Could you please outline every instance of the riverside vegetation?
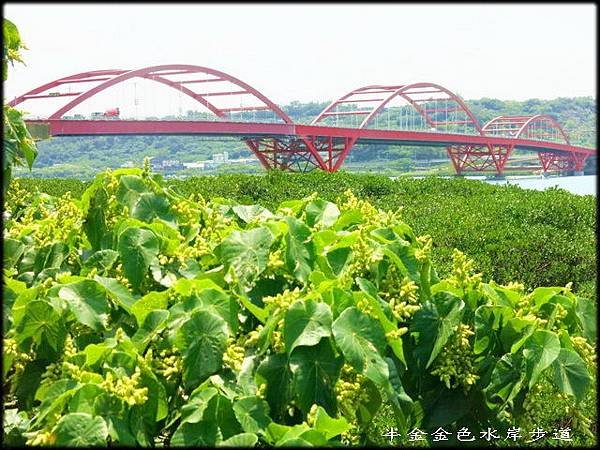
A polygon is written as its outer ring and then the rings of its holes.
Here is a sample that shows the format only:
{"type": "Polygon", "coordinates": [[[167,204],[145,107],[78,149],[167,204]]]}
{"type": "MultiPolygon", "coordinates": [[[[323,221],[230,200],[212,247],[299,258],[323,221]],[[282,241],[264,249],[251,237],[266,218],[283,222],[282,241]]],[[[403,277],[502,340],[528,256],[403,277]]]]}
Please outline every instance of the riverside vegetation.
{"type": "MultiPolygon", "coordinates": [[[[596,292],[595,239],[596,213],[594,196],[579,196],[560,189],[550,189],[543,192],[522,189],[515,185],[497,186],[475,180],[430,178],[420,179],[401,178],[394,180],[378,175],[362,175],[340,172],[334,173],[314,172],[306,174],[293,174],[274,171],[262,176],[236,174],[215,176],[192,177],[182,180],[169,180],[168,184],[186,196],[197,194],[207,198],[216,197],[229,198],[244,204],[258,204],[271,210],[290,198],[302,198],[316,192],[325,200],[334,201],[350,188],[358,198],[367,200],[377,208],[394,210],[402,207],[403,218],[419,233],[432,235],[435,250],[432,257],[439,273],[447,275],[452,267],[452,250],[459,248],[473,259],[477,268],[483,273],[485,282],[493,279],[502,283],[520,281],[529,289],[545,285],[562,285],[572,281],[574,291],[593,299],[596,292]]],[[[18,185],[22,190],[37,190],[57,197],[71,191],[72,197],[79,198],[89,183],[73,179],[29,179],[19,179],[18,185]]]]}
{"type": "Polygon", "coordinates": [[[593,291],[594,268],[586,233],[595,228],[594,200],[557,191],[524,194],[519,188],[488,186],[467,181],[429,180],[392,182],[339,174],[329,175],[210,178],[167,183],[147,168],[105,171],[85,186],[72,182],[68,193],[56,183],[44,185],[53,195],[35,191],[26,179],[13,182],[7,194],[4,239],[4,443],[16,445],[294,445],[327,446],[380,443],[382,426],[396,426],[403,435],[415,427],[430,431],[442,425],[448,430],[544,426],[572,428],[578,443],[595,444],[590,404],[595,391],[595,302],[583,293],[593,291]],[[546,253],[557,250],[588,268],[564,267],[546,253]],[[500,260],[485,260],[485,254],[510,262],[506,267],[495,269],[500,260]],[[543,265],[529,273],[529,258],[543,265]],[[419,217],[424,230],[407,225],[419,217]],[[554,277],[550,287],[540,287],[545,277],[554,277]],[[476,272],[490,266],[493,276],[476,272]],[[443,268],[435,270],[439,252],[443,268]],[[548,408],[563,415],[548,417],[548,408]]]}

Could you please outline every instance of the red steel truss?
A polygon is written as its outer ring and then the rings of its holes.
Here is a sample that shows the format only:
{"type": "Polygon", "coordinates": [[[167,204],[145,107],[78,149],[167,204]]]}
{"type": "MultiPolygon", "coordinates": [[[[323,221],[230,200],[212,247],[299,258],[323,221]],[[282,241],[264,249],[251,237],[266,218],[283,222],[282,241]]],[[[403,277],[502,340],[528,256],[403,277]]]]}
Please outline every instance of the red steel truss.
{"type": "MultiPolygon", "coordinates": [[[[546,115],[536,115],[532,116],[499,116],[489,121],[483,128],[486,133],[496,136],[505,136],[515,138],[523,138],[531,140],[537,140],[545,142],[549,141],[570,144],[568,136],[558,122],[550,116],[546,115]]],[[[538,155],[544,172],[551,170],[556,170],[561,171],[572,170],[579,171],[583,170],[587,157],[575,152],[571,152],[561,153],[538,151],[538,155]]]]}
{"type": "MultiPolygon", "coordinates": [[[[461,99],[450,91],[443,87],[433,83],[422,82],[403,85],[375,85],[358,88],[344,95],[331,103],[313,120],[312,124],[324,123],[330,119],[349,114],[365,116],[357,128],[365,129],[372,123],[374,118],[393,100],[398,97],[403,99],[416,110],[430,127],[437,129],[441,128],[446,131],[453,125],[468,125],[476,133],[481,133],[481,129],[476,119],[461,99]],[[348,111],[341,109],[349,103],[365,103],[369,105],[360,110],[348,111]],[[461,112],[463,117],[457,118],[455,113],[449,117],[446,113],[444,120],[436,120],[436,115],[440,112],[461,112]],[[424,105],[433,103],[437,105],[437,101],[444,102],[444,108],[427,109],[424,105]]],[[[356,141],[349,141],[340,151],[332,152],[331,157],[325,160],[328,170],[335,171],[340,167],[356,141]]]]}
{"type": "Polygon", "coordinates": [[[14,106],[27,101],[60,97],[69,98],[66,103],[46,119],[26,121],[49,124],[50,135],[155,134],[188,134],[236,136],[243,140],[265,168],[305,172],[316,168],[332,172],[338,170],[356,143],[383,143],[403,145],[444,146],[457,173],[470,171],[502,173],[514,148],[537,151],[543,170],[582,170],[588,157],[596,154],[595,150],[571,145],[562,127],[551,116],[500,116],[491,120],[482,127],[461,98],[442,86],[427,82],[399,85],[374,85],[358,88],[333,101],[308,125],[295,124],[277,105],[251,86],[232,76],[218,70],[193,65],[174,64],[148,67],[134,70],[100,70],[80,73],[54,80],[13,99],[8,105],[14,106]],[[147,79],[170,87],[194,99],[216,117],[217,121],[73,120],[62,119],[64,115],[82,102],[112,86],[134,78],[147,79]],[[406,130],[400,118],[392,129],[378,129],[378,120],[387,110],[389,127],[390,103],[396,99],[404,101],[425,126],[425,130],[406,130]],[[231,114],[247,111],[271,111],[277,123],[235,121],[231,114]],[[250,105],[232,108],[220,104],[220,99],[243,96],[250,105]],[[338,124],[348,118],[359,118],[359,125],[350,127],[338,124]],[[87,86],[78,92],[64,92],[63,86],[87,86]]]}
{"type": "MultiPolygon", "coordinates": [[[[157,82],[172,88],[194,99],[219,118],[227,120],[230,113],[248,111],[270,110],[284,123],[293,124],[291,119],[274,103],[258,91],[242,81],[223,72],[210,68],[192,65],[173,64],[169,65],[153,66],[135,70],[101,70],[82,73],[58,79],[34,89],[12,100],[9,105],[14,106],[28,100],[53,97],[76,96],[70,101],[48,117],[49,120],[57,120],[82,102],[99,93],[119,83],[135,78],[142,78],[157,82]],[[248,106],[236,108],[219,107],[215,100],[209,100],[208,97],[244,95],[256,104],[248,106]],[[79,93],[59,92],[49,92],[52,89],[74,83],[92,84],[91,88],[79,93]],[[220,83],[227,82],[234,85],[239,90],[233,90],[202,92],[207,84],[220,83]],[[206,77],[181,80],[173,79],[173,75],[209,75],[210,79],[206,77]]],[[[302,147],[306,150],[300,153],[293,150],[289,156],[292,161],[309,159],[310,166],[324,168],[324,164],[320,156],[311,145],[301,140],[295,147],[302,147]],[[309,154],[308,158],[305,153],[309,154]]],[[[248,146],[267,169],[278,167],[277,162],[270,159],[266,156],[269,152],[249,141],[245,141],[248,146]]],[[[287,169],[286,165],[281,169],[287,169]]]]}

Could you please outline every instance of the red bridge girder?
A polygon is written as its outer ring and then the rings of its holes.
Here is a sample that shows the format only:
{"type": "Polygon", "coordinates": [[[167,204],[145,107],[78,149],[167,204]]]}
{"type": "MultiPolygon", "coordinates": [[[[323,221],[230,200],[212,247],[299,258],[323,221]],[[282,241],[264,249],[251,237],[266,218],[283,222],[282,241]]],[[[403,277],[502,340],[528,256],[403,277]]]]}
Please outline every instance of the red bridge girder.
{"type": "Polygon", "coordinates": [[[183,133],[200,134],[228,134],[240,136],[266,169],[277,168],[294,171],[307,171],[316,168],[332,172],[338,170],[353,147],[359,141],[398,142],[407,144],[429,142],[435,145],[447,141],[446,150],[458,174],[468,170],[502,173],[515,146],[520,145],[538,152],[543,170],[581,170],[587,158],[596,151],[572,146],[562,127],[551,116],[498,116],[482,127],[461,98],[438,84],[427,82],[392,85],[372,85],[355,89],[332,102],[307,126],[294,124],[284,111],[258,91],[235,77],[214,69],[195,65],[171,64],[131,70],[114,69],[85,72],[61,78],[42,85],[14,99],[8,105],[15,106],[26,101],[59,97],[72,98],[47,118],[54,131],[64,135],[63,128],[71,129],[74,134],[87,134],[71,122],[80,122],[94,131],[88,134],[166,133],[180,127],[183,133]],[[211,124],[203,123],[201,132],[194,124],[159,122],[151,124],[139,120],[139,126],[114,122],[109,127],[90,121],[61,120],[64,115],[83,102],[110,87],[134,78],[147,79],[167,86],[194,99],[220,120],[211,124]],[[393,99],[404,99],[431,129],[424,132],[370,129],[373,122],[393,99]],[[276,124],[254,122],[251,133],[244,135],[242,123],[231,121],[231,112],[270,110],[281,124],[288,127],[285,132],[276,124]],[[219,98],[242,95],[250,97],[252,105],[238,108],[219,106],[219,98]],[[357,128],[337,128],[326,122],[348,115],[359,116],[363,118],[357,128]],[[89,86],[80,92],[50,92],[56,87],[83,84],[89,86]],[[228,84],[233,87],[203,93],[203,87],[212,83],[228,84]],[[456,125],[462,125],[466,131],[456,135],[456,125]],[[360,104],[362,109],[348,109],[347,104],[360,104]],[[439,110],[437,102],[444,102],[444,107],[439,110]],[[183,80],[176,77],[190,74],[183,80]],[[445,112],[444,118],[440,120],[440,112],[445,112]]]}
{"type": "MultiPolygon", "coordinates": [[[[491,120],[483,126],[483,130],[486,134],[496,136],[504,136],[517,139],[522,138],[532,140],[559,142],[571,145],[567,134],[558,122],[552,117],[548,115],[532,115],[530,116],[499,116],[491,120]]],[[[538,156],[544,173],[550,170],[566,171],[571,170],[580,171],[582,170],[589,155],[581,155],[575,152],[561,153],[538,151],[538,156]]],[[[511,147],[509,154],[513,151],[511,147]]]]}
{"type": "MultiPolygon", "coordinates": [[[[429,126],[436,129],[443,128],[446,132],[448,126],[456,124],[456,120],[436,121],[429,110],[420,104],[441,101],[445,101],[445,111],[451,108],[453,112],[461,112],[464,116],[461,121],[471,126],[476,134],[482,132],[477,120],[462,99],[447,89],[437,84],[428,82],[420,82],[403,85],[374,85],[362,87],[349,92],[331,103],[313,120],[310,124],[322,124],[332,117],[337,117],[347,114],[359,114],[365,116],[358,128],[363,129],[368,127],[376,116],[393,100],[398,97],[407,101],[429,126]],[[350,111],[338,110],[348,103],[368,103],[367,109],[350,111]]],[[[329,171],[337,171],[356,142],[351,140],[336,148],[329,146],[328,151],[329,157],[325,159],[329,171]]]]}
{"type": "MultiPolygon", "coordinates": [[[[278,106],[254,88],[233,76],[217,70],[195,65],[172,64],[147,67],[134,70],[124,70],[114,69],[85,72],[61,78],[42,85],[12,100],[9,105],[14,106],[29,100],[53,97],[75,97],[49,116],[49,120],[57,120],[81,103],[99,93],[115,85],[134,78],[142,78],[157,82],[172,88],[192,98],[218,117],[224,120],[232,112],[270,110],[284,123],[292,124],[294,122],[278,106]],[[220,95],[249,95],[257,104],[238,108],[229,108],[219,107],[215,100],[207,100],[220,95]],[[48,92],[52,89],[72,83],[94,84],[90,89],[74,94],[67,92],[48,92]],[[227,89],[223,92],[214,92],[202,93],[202,87],[209,83],[224,82],[232,83],[238,90],[227,89]],[[200,78],[181,80],[173,79],[173,75],[194,75],[201,74],[208,75],[212,78],[200,78]]],[[[268,158],[269,149],[250,141],[245,142],[254,153],[265,168],[269,169],[277,167],[290,170],[296,165],[291,161],[308,159],[308,164],[325,170],[325,165],[321,157],[311,144],[301,139],[294,147],[302,147],[302,152],[282,147],[282,151],[287,152],[284,165],[280,166],[279,159],[268,158]]]]}

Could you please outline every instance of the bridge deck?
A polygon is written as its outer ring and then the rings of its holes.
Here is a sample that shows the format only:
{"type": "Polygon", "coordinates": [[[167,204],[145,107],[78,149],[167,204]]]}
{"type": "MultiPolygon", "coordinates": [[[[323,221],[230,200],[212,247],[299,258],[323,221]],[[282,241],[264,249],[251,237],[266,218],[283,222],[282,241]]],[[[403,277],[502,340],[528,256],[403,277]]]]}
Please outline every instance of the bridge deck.
{"type": "Polygon", "coordinates": [[[46,120],[27,120],[28,124],[48,124],[49,134],[53,136],[133,135],[191,135],[257,137],[324,137],[357,139],[357,143],[375,143],[393,145],[412,145],[431,146],[468,145],[485,146],[489,144],[499,146],[512,144],[517,148],[534,151],[542,151],[562,153],[569,152],[585,155],[595,155],[596,151],[592,149],[555,142],[505,137],[457,134],[426,131],[383,130],[347,128],[324,126],[277,123],[257,123],[214,121],[166,121],[122,120],[46,120]]]}

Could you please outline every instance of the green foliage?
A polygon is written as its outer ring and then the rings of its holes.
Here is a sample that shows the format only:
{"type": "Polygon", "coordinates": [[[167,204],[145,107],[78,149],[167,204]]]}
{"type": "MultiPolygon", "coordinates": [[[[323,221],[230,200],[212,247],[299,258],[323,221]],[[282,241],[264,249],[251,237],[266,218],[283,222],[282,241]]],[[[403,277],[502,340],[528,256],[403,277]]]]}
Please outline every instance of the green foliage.
{"type": "Polygon", "coordinates": [[[23,63],[19,51],[26,48],[22,41],[16,25],[9,20],[4,18],[3,21],[3,76],[3,81],[6,81],[8,77],[8,62],[12,65],[15,61],[23,63]]]}
{"type": "MultiPolygon", "coordinates": [[[[4,440],[32,445],[332,446],[369,443],[369,431],[383,404],[390,406],[393,424],[402,430],[443,426],[452,432],[465,425],[473,429],[537,423],[540,391],[550,388],[573,414],[584,404],[593,386],[595,329],[585,315],[595,315],[595,303],[572,293],[569,286],[538,288],[528,294],[522,285],[485,282],[466,255],[454,250],[449,273],[440,277],[432,266],[435,249],[430,238],[418,235],[394,212],[380,210],[346,190],[335,203],[321,197],[286,195],[286,201],[269,210],[228,199],[183,195],[159,177],[136,168],[100,173],[77,200],[68,195],[59,198],[32,192],[9,198],[12,216],[6,223],[7,254],[4,264],[5,295],[4,378],[6,417],[4,440]]],[[[572,428],[589,433],[590,422],[579,416],[572,428]]],[[[342,189],[353,181],[342,174],[329,182],[342,189]]],[[[386,185],[394,193],[396,183],[386,185]]]]}
{"type": "MultiPolygon", "coordinates": [[[[574,290],[585,296],[596,297],[595,238],[596,218],[594,197],[575,195],[559,189],[549,189],[543,192],[523,189],[513,185],[500,186],[472,180],[431,178],[417,179],[400,178],[393,181],[384,176],[335,173],[290,174],[274,172],[261,177],[236,174],[168,181],[171,186],[185,196],[199,194],[206,197],[227,197],[246,204],[258,204],[271,209],[291,198],[301,198],[318,191],[323,200],[334,201],[347,189],[351,188],[357,197],[368,200],[377,207],[385,209],[402,208],[403,217],[419,233],[432,235],[436,251],[432,259],[441,275],[449,274],[452,266],[452,248],[459,248],[471,257],[484,274],[484,281],[495,280],[501,283],[520,281],[529,289],[542,285],[560,285],[572,280],[574,290]]],[[[296,268],[297,275],[308,273],[312,249],[299,243],[305,240],[305,230],[294,225],[293,219],[288,219],[288,226],[295,231],[289,235],[290,242],[286,249],[286,264],[296,268]]],[[[70,190],[78,198],[88,184],[77,180],[20,179],[17,184],[28,190],[37,190],[59,196],[70,190]]]]}
{"type": "MultiPolygon", "coordinates": [[[[19,111],[5,104],[3,106],[3,149],[4,153],[3,164],[3,193],[5,194],[12,176],[12,168],[16,165],[24,165],[24,160],[30,170],[37,156],[38,152],[34,142],[23,120],[23,114],[19,111]]],[[[6,81],[8,74],[8,62],[12,65],[14,61],[23,62],[20,56],[19,51],[26,48],[22,42],[17,28],[12,22],[4,18],[3,21],[3,81],[6,81]]]]}

